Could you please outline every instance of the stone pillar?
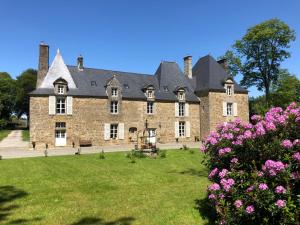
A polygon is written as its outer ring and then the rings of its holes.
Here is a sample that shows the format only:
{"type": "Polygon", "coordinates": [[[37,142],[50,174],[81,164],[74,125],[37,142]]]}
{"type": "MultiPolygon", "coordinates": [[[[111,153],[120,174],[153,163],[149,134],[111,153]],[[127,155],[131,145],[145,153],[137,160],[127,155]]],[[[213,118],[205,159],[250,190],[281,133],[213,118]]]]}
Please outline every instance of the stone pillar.
{"type": "Polygon", "coordinates": [[[39,63],[38,67],[37,82],[36,86],[37,88],[41,86],[42,82],[44,79],[48,71],[49,65],[49,46],[43,42],[41,42],[39,46],[39,63]]]}
{"type": "Polygon", "coordinates": [[[83,68],[83,56],[81,55],[79,55],[77,59],[77,66],[78,70],[83,70],[84,66],[83,68]]]}
{"type": "Polygon", "coordinates": [[[188,78],[192,79],[192,56],[188,55],[189,56],[184,57],[184,73],[188,78]]]}

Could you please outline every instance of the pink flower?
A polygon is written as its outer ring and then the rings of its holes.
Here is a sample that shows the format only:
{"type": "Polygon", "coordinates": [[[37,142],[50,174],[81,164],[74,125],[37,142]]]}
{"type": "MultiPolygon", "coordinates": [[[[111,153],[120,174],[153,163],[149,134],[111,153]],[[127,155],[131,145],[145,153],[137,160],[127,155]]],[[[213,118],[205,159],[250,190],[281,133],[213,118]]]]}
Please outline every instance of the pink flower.
{"type": "Polygon", "coordinates": [[[220,185],[216,183],[212,184],[208,187],[208,190],[213,191],[221,190],[220,189],[220,185]]]}
{"type": "Polygon", "coordinates": [[[300,162],[300,152],[297,152],[293,154],[293,158],[298,161],[300,162]]]}
{"type": "Polygon", "coordinates": [[[227,147],[226,148],[220,149],[218,153],[219,153],[219,156],[225,155],[226,153],[230,153],[231,152],[231,148],[227,147]]]}
{"type": "Polygon", "coordinates": [[[218,172],[218,168],[214,168],[210,173],[208,177],[210,179],[214,177],[218,172]]]}
{"type": "Polygon", "coordinates": [[[259,189],[262,190],[267,190],[268,188],[267,184],[263,183],[259,184],[259,189]]]}
{"type": "Polygon", "coordinates": [[[231,161],[231,163],[236,164],[238,163],[238,158],[234,157],[236,158],[232,158],[231,161]]]}
{"type": "Polygon", "coordinates": [[[240,208],[243,204],[242,200],[236,200],[234,203],[234,204],[236,208],[240,208]]]}
{"type": "Polygon", "coordinates": [[[293,147],[293,144],[290,140],[286,139],[287,140],[284,140],[281,144],[283,147],[287,149],[293,147]]]}
{"type": "Polygon", "coordinates": [[[280,161],[267,160],[262,168],[263,170],[268,172],[271,176],[275,176],[278,172],[280,172],[285,169],[285,165],[280,161]]]}
{"type": "Polygon", "coordinates": [[[248,206],[246,207],[246,211],[248,214],[252,214],[254,211],[255,210],[253,205],[248,206]]]}
{"type": "Polygon", "coordinates": [[[297,118],[296,116],[295,122],[300,122],[300,116],[298,116],[297,118]]]}
{"type": "Polygon", "coordinates": [[[277,130],[276,129],[276,127],[274,123],[272,122],[267,122],[266,125],[266,130],[271,131],[277,130]]]}
{"type": "Polygon", "coordinates": [[[246,130],[244,133],[244,138],[247,139],[251,139],[252,137],[252,132],[250,130],[246,130]]]}
{"type": "Polygon", "coordinates": [[[251,118],[251,120],[256,121],[260,121],[262,119],[261,116],[257,115],[253,115],[251,118]]]}
{"type": "Polygon", "coordinates": [[[278,186],[275,188],[275,192],[278,194],[285,194],[286,193],[286,189],[282,186],[278,186]]]}
{"type": "Polygon", "coordinates": [[[286,201],[284,200],[278,199],[280,200],[277,200],[275,204],[278,208],[282,208],[286,206],[286,201]]]}
{"type": "Polygon", "coordinates": [[[248,187],[246,191],[247,192],[252,192],[254,190],[254,186],[253,185],[249,187],[248,187]]]}
{"type": "Polygon", "coordinates": [[[296,146],[298,146],[296,145],[300,146],[300,140],[298,139],[296,139],[293,141],[293,145],[296,146]]]}
{"type": "Polygon", "coordinates": [[[215,199],[217,197],[213,194],[210,194],[208,197],[208,199],[215,199]]]}
{"type": "Polygon", "coordinates": [[[200,151],[204,153],[207,152],[207,149],[205,145],[203,143],[200,147],[200,151]]]}
{"type": "Polygon", "coordinates": [[[261,177],[265,174],[261,171],[258,171],[257,174],[258,177],[261,177]]]}
{"type": "Polygon", "coordinates": [[[222,199],[226,196],[222,193],[220,195],[219,193],[219,198],[222,199]]]}
{"type": "Polygon", "coordinates": [[[219,172],[219,176],[220,178],[224,178],[228,172],[228,170],[227,169],[223,169],[221,170],[223,171],[219,172]]]}
{"type": "Polygon", "coordinates": [[[232,179],[231,178],[227,179],[223,178],[220,182],[226,192],[229,192],[231,188],[235,183],[236,182],[232,179]]]}

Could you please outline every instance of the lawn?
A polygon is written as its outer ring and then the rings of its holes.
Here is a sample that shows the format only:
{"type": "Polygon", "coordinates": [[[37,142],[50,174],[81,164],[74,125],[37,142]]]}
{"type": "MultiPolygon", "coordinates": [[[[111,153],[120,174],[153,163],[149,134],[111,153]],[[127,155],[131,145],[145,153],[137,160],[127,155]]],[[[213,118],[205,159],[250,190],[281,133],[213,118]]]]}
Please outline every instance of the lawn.
{"type": "Polygon", "coordinates": [[[30,138],[29,134],[29,130],[23,130],[22,133],[22,137],[23,141],[29,141],[30,138]]]}
{"type": "Polygon", "coordinates": [[[105,153],[105,159],[100,159],[98,154],[89,155],[49,157],[2,160],[0,164],[0,223],[7,224],[96,224],[106,225],[127,224],[145,224],[149,225],[170,224],[205,224],[201,214],[196,207],[196,201],[205,197],[205,192],[208,184],[206,168],[201,164],[202,157],[197,150],[193,155],[189,151],[177,150],[167,151],[166,158],[151,159],[147,158],[137,159],[136,163],[130,163],[129,159],[125,157],[125,153],[105,153]]]}
{"type": "Polygon", "coordinates": [[[0,141],[6,137],[8,136],[8,134],[12,131],[10,130],[0,130],[0,141]]]}

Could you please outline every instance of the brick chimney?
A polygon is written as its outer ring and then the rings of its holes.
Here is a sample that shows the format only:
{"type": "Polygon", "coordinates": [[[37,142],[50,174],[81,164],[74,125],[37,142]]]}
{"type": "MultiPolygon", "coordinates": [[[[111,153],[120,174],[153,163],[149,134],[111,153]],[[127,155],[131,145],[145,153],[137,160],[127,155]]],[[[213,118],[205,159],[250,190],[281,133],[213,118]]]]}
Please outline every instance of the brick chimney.
{"type": "Polygon", "coordinates": [[[80,54],[77,59],[77,66],[78,70],[82,71],[84,67],[83,66],[83,56],[80,54]]]}
{"type": "Polygon", "coordinates": [[[228,69],[227,59],[225,58],[222,59],[217,61],[223,68],[227,73],[228,69]]]}
{"type": "Polygon", "coordinates": [[[188,55],[189,56],[186,56],[182,59],[184,59],[184,73],[188,78],[192,79],[192,56],[188,55]]]}
{"type": "Polygon", "coordinates": [[[38,67],[37,82],[36,86],[37,88],[41,86],[42,82],[44,79],[48,71],[49,65],[49,46],[43,42],[41,42],[39,46],[39,62],[38,67]]]}

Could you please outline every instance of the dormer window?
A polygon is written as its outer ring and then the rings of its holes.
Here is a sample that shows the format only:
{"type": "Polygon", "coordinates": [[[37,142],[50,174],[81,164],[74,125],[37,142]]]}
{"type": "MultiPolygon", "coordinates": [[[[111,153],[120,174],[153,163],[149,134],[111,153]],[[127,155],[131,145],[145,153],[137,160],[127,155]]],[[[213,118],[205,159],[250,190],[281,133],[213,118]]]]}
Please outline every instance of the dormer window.
{"type": "Polygon", "coordinates": [[[233,95],[232,94],[232,86],[230,85],[229,84],[226,88],[226,94],[229,96],[233,95]]]}
{"type": "Polygon", "coordinates": [[[112,88],[111,91],[112,93],[112,97],[117,97],[118,95],[118,89],[116,88],[112,88]]]}
{"type": "Polygon", "coordinates": [[[65,94],[65,89],[64,85],[58,85],[57,91],[58,89],[58,94],[65,94]]]}

